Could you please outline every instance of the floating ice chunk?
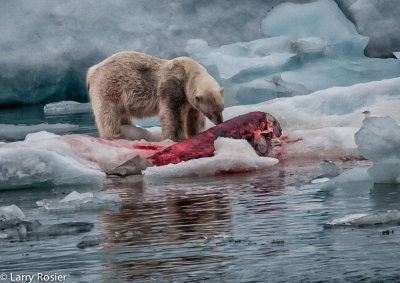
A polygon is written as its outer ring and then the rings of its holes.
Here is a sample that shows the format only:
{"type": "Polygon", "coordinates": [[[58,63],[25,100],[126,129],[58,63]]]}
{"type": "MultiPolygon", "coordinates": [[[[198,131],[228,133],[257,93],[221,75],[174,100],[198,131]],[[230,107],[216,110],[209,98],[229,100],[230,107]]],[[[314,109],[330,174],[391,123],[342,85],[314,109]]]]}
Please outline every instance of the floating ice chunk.
{"type": "Polygon", "coordinates": [[[324,160],[320,162],[319,167],[321,176],[332,177],[339,175],[339,167],[332,161],[326,160],[324,160]]]}
{"type": "MultiPolygon", "coordinates": [[[[136,156],[143,158],[150,156],[156,152],[174,143],[172,141],[166,140],[162,142],[149,143],[142,141],[134,141],[122,140],[110,141],[83,135],[73,135],[59,136],[45,132],[39,132],[30,135],[22,142],[5,143],[0,145],[0,189],[8,189],[31,186],[42,184],[64,185],[69,184],[86,184],[94,186],[102,186],[105,176],[104,172],[114,168],[120,165],[136,156]]],[[[149,129],[152,135],[156,135],[161,132],[159,128],[149,129]]]]}
{"type": "Polygon", "coordinates": [[[400,225],[400,213],[397,209],[392,211],[389,211],[380,213],[366,214],[363,213],[359,214],[353,214],[345,216],[341,218],[335,219],[325,225],[329,228],[347,226],[364,227],[380,225],[400,225]]]}
{"type": "Polygon", "coordinates": [[[361,153],[367,158],[373,161],[383,161],[389,158],[400,159],[400,126],[390,117],[369,117],[364,120],[360,130],[356,134],[355,139],[361,153]]]}
{"type": "Polygon", "coordinates": [[[318,178],[314,179],[310,182],[313,184],[325,183],[326,182],[330,180],[329,178],[318,178]]]}
{"type": "Polygon", "coordinates": [[[61,200],[55,200],[53,199],[49,200],[45,199],[36,202],[37,205],[43,207],[48,211],[56,212],[59,211],[66,211],[99,210],[119,210],[120,206],[122,205],[122,201],[118,194],[114,194],[94,193],[90,192],[84,193],[80,193],[73,191],[61,200]]]}
{"type": "Polygon", "coordinates": [[[72,184],[93,184],[97,186],[102,186],[105,177],[104,173],[86,166],[75,159],[69,156],[65,156],[61,155],[56,152],[47,150],[32,148],[20,147],[12,148],[0,147],[0,189],[10,189],[28,187],[43,184],[63,185],[72,184]]]}
{"type": "Polygon", "coordinates": [[[368,170],[368,172],[375,183],[400,183],[400,127],[391,117],[369,117],[364,120],[362,127],[355,135],[355,139],[361,154],[370,160],[375,164],[368,170]]]}
{"type": "MultiPolygon", "coordinates": [[[[326,182],[321,186],[326,189],[341,188],[351,188],[354,183],[360,183],[371,184],[371,180],[370,177],[367,172],[367,168],[353,168],[349,170],[344,172],[338,176],[333,178],[327,182],[326,182]]],[[[368,188],[368,186],[365,187],[368,188]]]]}
{"type": "Polygon", "coordinates": [[[367,215],[368,214],[362,213],[358,213],[360,214],[352,214],[344,216],[345,217],[335,219],[330,222],[327,223],[327,225],[332,226],[338,225],[347,226],[351,225],[352,222],[363,217],[367,215]]]}
{"type": "Polygon", "coordinates": [[[218,138],[214,143],[215,148],[214,157],[196,159],[176,164],[172,164],[156,167],[149,167],[145,170],[143,172],[145,176],[156,177],[172,177],[195,176],[209,176],[219,174],[241,172],[245,172],[259,170],[272,166],[278,163],[278,160],[274,158],[264,157],[259,157],[248,142],[244,140],[238,140],[226,138],[218,138]]]}
{"type": "Polygon", "coordinates": [[[394,56],[398,59],[400,59],[400,52],[393,52],[394,56]]]}
{"type": "Polygon", "coordinates": [[[0,140],[13,141],[19,140],[23,140],[27,134],[42,131],[48,131],[57,134],[62,134],[68,131],[78,130],[79,126],[78,125],[68,124],[61,124],[59,123],[55,124],[41,123],[43,124],[31,125],[18,125],[4,124],[0,124],[0,140]]]}
{"type": "Polygon", "coordinates": [[[58,102],[50,103],[45,105],[43,110],[46,115],[54,115],[73,114],[84,113],[88,113],[92,112],[91,104],[89,103],[81,103],[73,101],[60,101],[62,102],[58,102]]]}
{"type": "Polygon", "coordinates": [[[25,220],[25,216],[21,209],[17,206],[15,205],[11,205],[9,206],[4,206],[0,207],[0,228],[2,229],[7,227],[16,225],[20,223],[25,220]]]}
{"type": "Polygon", "coordinates": [[[77,244],[77,247],[81,249],[85,249],[85,248],[97,246],[99,245],[106,240],[107,240],[107,237],[103,235],[93,235],[95,236],[90,235],[92,236],[87,236],[83,237],[82,241],[77,244]]]}
{"type": "Polygon", "coordinates": [[[284,3],[271,10],[262,22],[261,27],[262,31],[268,36],[280,36],[285,35],[296,38],[317,37],[321,38],[326,41],[335,46],[342,45],[341,47],[348,52],[353,51],[361,55],[364,48],[367,44],[368,38],[358,34],[353,24],[342,13],[334,1],[324,0],[321,0],[305,4],[284,3]]]}
{"type": "Polygon", "coordinates": [[[39,237],[41,238],[47,236],[55,237],[53,236],[71,235],[75,235],[88,232],[94,227],[94,223],[82,222],[68,222],[64,223],[60,223],[51,225],[42,225],[40,224],[33,228],[28,230],[27,237],[39,237]]]}

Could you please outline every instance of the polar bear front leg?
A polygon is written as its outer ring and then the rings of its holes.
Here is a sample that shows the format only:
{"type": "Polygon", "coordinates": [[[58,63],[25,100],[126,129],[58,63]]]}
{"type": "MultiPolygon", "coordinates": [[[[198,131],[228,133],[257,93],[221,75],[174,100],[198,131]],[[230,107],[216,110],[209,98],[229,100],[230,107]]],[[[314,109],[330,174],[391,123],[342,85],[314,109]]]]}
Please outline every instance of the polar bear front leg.
{"type": "Polygon", "coordinates": [[[170,139],[176,142],[180,141],[186,138],[186,135],[184,130],[185,128],[184,122],[181,115],[181,110],[175,111],[165,106],[159,110],[159,118],[162,128],[162,133],[164,138],[170,139]]]}
{"type": "Polygon", "coordinates": [[[95,117],[99,132],[101,138],[111,140],[123,138],[121,136],[121,128],[120,121],[119,112],[115,104],[108,102],[102,102],[99,111],[95,111],[95,117]]]}
{"type": "Polygon", "coordinates": [[[205,116],[199,111],[192,107],[188,110],[188,111],[186,123],[187,136],[190,137],[199,133],[205,130],[205,116]]]}

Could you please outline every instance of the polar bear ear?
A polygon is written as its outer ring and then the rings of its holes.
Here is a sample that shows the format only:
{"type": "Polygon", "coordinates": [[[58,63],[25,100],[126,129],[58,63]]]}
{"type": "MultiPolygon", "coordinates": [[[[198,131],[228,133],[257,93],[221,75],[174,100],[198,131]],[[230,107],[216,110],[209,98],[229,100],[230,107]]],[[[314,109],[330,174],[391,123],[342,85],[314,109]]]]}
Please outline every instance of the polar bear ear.
{"type": "Polygon", "coordinates": [[[223,97],[224,89],[222,86],[220,89],[220,93],[223,97]]]}
{"type": "Polygon", "coordinates": [[[199,103],[200,103],[201,99],[202,98],[198,95],[196,95],[195,98],[196,102],[199,103]]]}

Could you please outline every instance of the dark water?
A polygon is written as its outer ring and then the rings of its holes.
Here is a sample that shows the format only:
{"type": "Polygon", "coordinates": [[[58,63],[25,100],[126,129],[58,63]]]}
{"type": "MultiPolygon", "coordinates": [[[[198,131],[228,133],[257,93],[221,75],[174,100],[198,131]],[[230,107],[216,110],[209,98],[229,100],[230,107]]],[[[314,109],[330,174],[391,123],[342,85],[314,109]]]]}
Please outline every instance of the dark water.
{"type": "MultiPolygon", "coordinates": [[[[324,225],[334,219],[355,213],[371,213],[399,209],[400,199],[400,186],[377,186],[364,182],[349,184],[342,188],[322,189],[320,185],[308,182],[318,174],[318,162],[303,164],[282,164],[264,172],[207,178],[151,179],[136,176],[123,179],[108,179],[104,188],[74,187],[41,187],[10,191],[0,191],[0,206],[16,204],[23,210],[28,221],[38,220],[45,226],[63,223],[80,222],[94,225],[86,230],[61,227],[57,235],[44,234],[25,238],[0,239],[0,273],[9,277],[2,282],[12,282],[10,275],[43,273],[50,275],[55,273],[67,276],[65,282],[341,282],[400,282],[400,229],[396,224],[346,228],[327,229],[324,225]],[[116,211],[83,211],[48,213],[34,203],[40,199],[62,198],[73,189],[80,192],[101,190],[107,193],[119,194],[122,199],[122,207],[116,211]]],[[[353,165],[342,163],[342,170],[353,165]]],[[[88,127],[95,127],[86,121],[88,127]]]]}

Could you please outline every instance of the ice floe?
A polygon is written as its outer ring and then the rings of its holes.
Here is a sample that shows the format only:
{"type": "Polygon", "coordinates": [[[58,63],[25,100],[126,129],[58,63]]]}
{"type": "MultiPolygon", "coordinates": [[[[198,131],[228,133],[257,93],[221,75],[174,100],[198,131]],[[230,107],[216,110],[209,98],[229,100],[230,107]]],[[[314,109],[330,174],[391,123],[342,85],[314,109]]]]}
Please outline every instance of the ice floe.
{"type": "Polygon", "coordinates": [[[41,123],[43,124],[31,125],[18,125],[4,124],[0,124],[0,140],[7,141],[12,141],[23,140],[27,134],[41,131],[45,131],[57,134],[62,134],[68,131],[78,130],[79,126],[78,125],[68,124],[61,124],[59,123],[55,124],[41,123]]]}
{"type": "MultiPolygon", "coordinates": [[[[22,241],[31,238],[36,238],[51,237],[65,235],[73,235],[88,232],[94,227],[93,223],[83,222],[68,222],[52,224],[43,224],[37,220],[27,220],[22,210],[18,206],[14,205],[0,207],[0,228],[2,232],[0,235],[0,239],[17,240],[22,241]]],[[[74,196],[69,197],[73,198],[74,196]]]]}
{"type": "Polygon", "coordinates": [[[120,206],[122,205],[122,201],[118,194],[95,193],[89,192],[84,193],[80,193],[73,191],[62,199],[61,200],[53,199],[46,199],[35,202],[38,206],[42,207],[48,211],[55,212],[75,211],[96,210],[119,210],[120,206]]]}
{"type": "Polygon", "coordinates": [[[168,140],[161,142],[150,144],[144,141],[136,141],[122,140],[110,141],[84,135],[70,135],[60,136],[50,133],[42,131],[37,133],[28,134],[24,141],[0,144],[0,189],[10,189],[41,185],[69,185],[74,184],[79,185],[92,184],[90,185],[101,187],[105,179],[105,171],[112,169],[130,159],[137,156],[144,158],[149,156],[171,144],[174,142],[168,140]]]}
{"type": "Polygon", "coordinates": [[[213,157],[201,158],[179,163],[156,167],[149,167],[143,172],[146,177],[172,177],[195,176],[209,176],[221,174],[240,172],[249,172],[264,169],[279,163],[277,159],[266,157],[262,157],[258,156],[250,144],[244,140],[238,140],[226,138],[218,138],[214,143],[215,151],[213,157]]]}
{"type": "Polygon", "coordinates": [[[361,168],[356,167],[346,171],[339,175],[322,184],[322,188],[328,189],[341,188],[347,189],[347,188],[351,189],[354,184],[357,183],[361,183],[366,184],[365,186],[367,189],[371,187],[372,182],[370,177],[367,171],[368,168],[361,167],[361,168]]]}
{"type": "Polygon", "coordinates": [[[400,225],[400,212],[397,210],[388,211],[377,213],[365,213],[353,214],[347,215],[341,218],[334,219],[326,224],[326,228],[340,227],[344,227],[348,226],[353,227],[366,227],[380,225],[400,225]]]}
{"type": "Polygon", "coordinates": [[[25,141],[4,144],[0,145],[0,189],[10,189],[27,187],[41,185],[47,185],[91,184],[99,186],[102,185],[105,178],[105,174],[99,170],[98,165],[77,155],[69,144],[59,139],[57,135],[52,134],[45,132],[40,132],[28,135],[25,141]]]}
{"type": "Polygon", "coordinates": [[[62,102],[58,102],[50,103],[45,105],[43,110],[46,115],[54,115],[73,114],[84,113],[88,113],[92,112],[91,104],[89,103],[81,103],[73,101],[60,101],[62,102]]]}

